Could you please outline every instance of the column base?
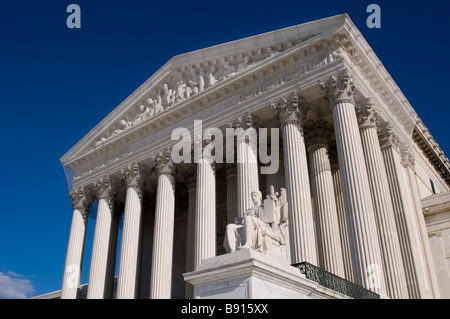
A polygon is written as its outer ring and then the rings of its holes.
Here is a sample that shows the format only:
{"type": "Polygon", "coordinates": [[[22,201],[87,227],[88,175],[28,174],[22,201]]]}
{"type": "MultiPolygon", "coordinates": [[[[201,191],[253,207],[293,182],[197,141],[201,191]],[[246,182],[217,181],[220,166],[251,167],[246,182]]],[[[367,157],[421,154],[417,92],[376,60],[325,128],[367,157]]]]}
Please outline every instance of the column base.
{"type": "Polygon", "coordinates": [[[315,282],[305,278],[297,268],[251,249],[242,249],[235,252],[207,259],[202,262],[195,271],[183,274],[185,281],[191,283],[194,287],[194,298],[199,299],[348,299],[348,297],[319,285],[315,282]]]}

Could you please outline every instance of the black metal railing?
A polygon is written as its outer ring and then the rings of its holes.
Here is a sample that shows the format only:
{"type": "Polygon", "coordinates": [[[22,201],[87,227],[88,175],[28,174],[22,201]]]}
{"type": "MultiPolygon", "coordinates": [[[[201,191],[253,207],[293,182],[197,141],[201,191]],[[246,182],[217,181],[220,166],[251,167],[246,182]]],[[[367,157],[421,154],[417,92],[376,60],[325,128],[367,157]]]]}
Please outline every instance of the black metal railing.
{"type": "Polygon", "coordinates": [[[291,265],[301,270],[299,271],[306,276],[306,278],[315,282],[322,286],[347,296],[356,299],[379,299],[380,297],[378,294],[354,283],[335,275],[320,268],[306,262],[291,265]]]}

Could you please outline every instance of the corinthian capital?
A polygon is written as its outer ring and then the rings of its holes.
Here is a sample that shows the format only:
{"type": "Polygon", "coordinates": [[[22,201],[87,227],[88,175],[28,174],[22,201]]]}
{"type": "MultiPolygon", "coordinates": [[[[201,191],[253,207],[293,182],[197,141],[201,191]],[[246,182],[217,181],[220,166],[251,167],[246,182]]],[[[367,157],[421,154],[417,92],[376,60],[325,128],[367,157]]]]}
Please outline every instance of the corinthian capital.
{"type": "Polygon", "coordinates": [[[146,167],[136,162],[132,164],[129,164],[121,170],[121,172],[123,179],[128,187],[132,187],[141,188],[144,182],[147,171],[146,167]]]}
{"type": "Polygon", "coordinates": [[[321,88],[325,91],[326,97],[330,102],[332,108],[339,103],[350,103],[355,104],[354,99],[356,92],[352,77],[351,76],[346,69],[341,72],[337,74],[332,75],[328,80],[320,83],[321,88]]]}
{"type": "Polygon", "coordinates": [[[405,145],[401,146],[401,161],[404,166],[408,166],[408,164],[411,168],[415,169],[415,159],[414,152],[411,146],[408,146],[405,145]]]}
{"type": "Polygon", "coordinates": [[[271,102],[272,107],[275,111],[282,125],[291,124],[302,124],[304,121],[309,110],[309,108],[306,104],[303,98],[299,96],[295,91],[291,96],[287,96],[283,97],[277,102],[271,102]]]}
{"type": "Polygon", "coordinates": [[[246,130],[250,128],[255,128],[256,130],[259,128],[260,124],[259,118],[249,112],[246,113],[246,114],[242,116],[238,116],[234,119],[227,122],[227,127],[238,129],[236,128],[241,128],[244,130],[246,130]]]}
{"type": "Polygon", "coordinates": [[[379,115],[377,111],[375,110],[373,102],[369,99],[366,99],[366,100],[356,107],[356,112],[359,126],[361,130],[368,128],[376,128],[378,125],[379,119],[379,115]]]}
{"type": "Polygon", "coordinates": [[[162,174],[166,174],[175,175],[176,171],[176,165],[173,161],[171,155],[171,150],[172,149],[168,148],[166,150],[162,151],[160,151],[157,155],[153,156],[152,157],[154,167],[158,175],[162,174]]]}
{"type": "Polygon", "coordinates": [[[108,175],[107,175],[100,178],[94,182],[94,186],[96,193],[98,199],[103,199],[107,201],[111,209],[112,208],[113,200],[113,199],[118,189],[117,190],[118,186],[117,180],[113,178],[108,175]]]}
{"type": "Polygon", "coordinates": [[[68,192],[71,200],[73,210],[77,209],[81,211],[85,219],[89,210],[92,205],[94,198],[92,190],[88,188],[84,187],[79,187],[75,189],[68,192]]]}
{"type": "Polygon", "coordinates": [[[399,151],[400,151],[400,140],[398,134],[397,134],[389,123],[386,123],[386,124],[379,127],[378,131],[378,135],[380,143],[380,147],[382,148],[389,147],[393,147],[399,151]]]}

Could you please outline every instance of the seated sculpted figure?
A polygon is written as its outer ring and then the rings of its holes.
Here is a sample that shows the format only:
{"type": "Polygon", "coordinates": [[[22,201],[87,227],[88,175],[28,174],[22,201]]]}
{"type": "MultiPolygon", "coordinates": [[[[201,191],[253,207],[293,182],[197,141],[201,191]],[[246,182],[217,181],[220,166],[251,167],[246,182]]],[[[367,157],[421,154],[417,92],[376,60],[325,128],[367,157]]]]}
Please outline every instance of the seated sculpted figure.
{"type": "Polygon", "coordinates": [[[227,225],[224,243],[225,250],[229,253],[239,249],[248,248],[256,250],[260,252],[266,253],[269,247],[267,243],[275,242],[279,246],[285,246],[287,225],[287,216],[282,209],[282,205],[277,196],[273,191],[273,187],[271,187],[271,194],[267,196],[268,198],[262,202],[262,193],[258,190],[252,191],[251,194],[254,206],[246,211],[242,218],[237,217],[234,224],[227,225]]]}

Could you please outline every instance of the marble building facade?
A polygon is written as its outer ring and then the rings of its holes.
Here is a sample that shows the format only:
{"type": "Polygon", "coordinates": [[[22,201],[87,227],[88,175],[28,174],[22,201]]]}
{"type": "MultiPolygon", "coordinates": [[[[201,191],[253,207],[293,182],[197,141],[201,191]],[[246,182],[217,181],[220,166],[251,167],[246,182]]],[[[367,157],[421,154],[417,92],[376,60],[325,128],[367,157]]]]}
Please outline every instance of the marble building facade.
{"type": "MultiPolygon", "coordinates": [[[[450,185],[450,163],[403,94],[349,17],[344,14],[176,56],[169,61],[124,101],[60,159],[68,177],[73,214],[60,298],[79,298],[81,271],[89,271],[86,298],[198,298],[196,272],[217,260],[221,262],[239,252],[230,252],[223,244],[227,237],[227,227],[254,205],[252,191],[259,190],[265,199],[276,191],[285,205],[285,239],[264,241],[264,249],[249,254],[269,255],[273,244],[286,254],[278,261],[285,267],[305,261],[388,298],[450,298],[449,277],[448,196],[450,185]],[[277,161],[278,168],[274,174],[263,174],[261,169],[272,164],[263,161],[247,140],[221,144],[226,153],[232,151],[235,156],[233,161],[200,159],[196,161],[175,163],[171,155],[179,140],[171,136],[176,128],[185,128],[194,136],[194,121],[201,121],[204,131],[212,127],[224,133],[230,128],[247,130],[265,128],[280,135],[268,137],[269,150],[280,155],[270,161],[277,161]],[[87,221],[96,223],[89,269],[82,269],[87,221]],[[97,203],[95,220],[88,218],[93,202],[97,203]],[[377,274],[377,285],[372,286],[368,280],[371,274],[377,274]],[[278,138],[278,148],[274,150],[272,139],[278,138]]],[[[212,142],[208,137],[201,140],[200,151],[218,143],[217,134],[212,142]]],[[[258,135],[259,145],[266,141],[258,135]]]]}

